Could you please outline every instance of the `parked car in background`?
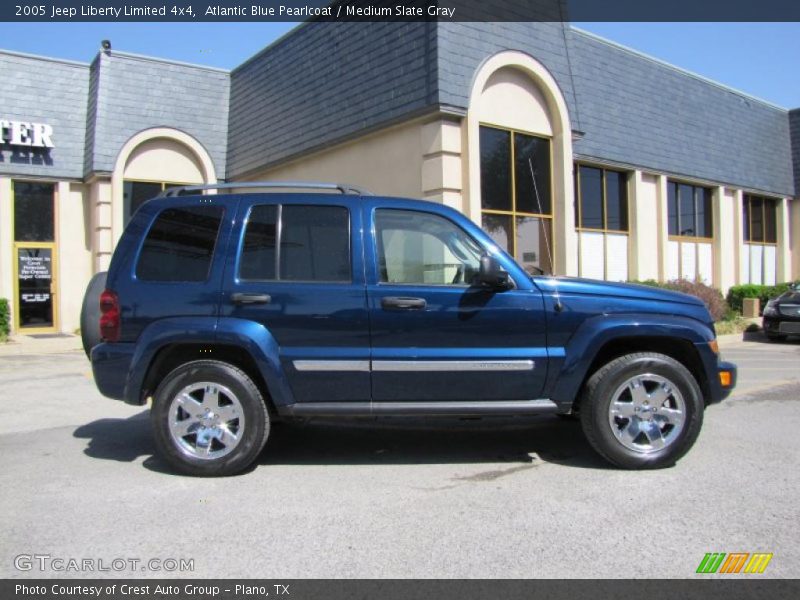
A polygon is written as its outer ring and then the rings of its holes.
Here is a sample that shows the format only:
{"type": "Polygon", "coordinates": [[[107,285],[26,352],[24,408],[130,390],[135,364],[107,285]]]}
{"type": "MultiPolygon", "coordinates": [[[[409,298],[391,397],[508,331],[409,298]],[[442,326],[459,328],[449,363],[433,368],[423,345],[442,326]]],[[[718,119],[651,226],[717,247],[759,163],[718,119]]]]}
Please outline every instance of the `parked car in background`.
{"type": "Polygon", "coordinates": [[[800,335],[800,284],[795,284],[793,288],[779,296],[768,301],[763,311],[763,329],[768,339],[774,341],[783,341],[790,335],[800,335]]]}

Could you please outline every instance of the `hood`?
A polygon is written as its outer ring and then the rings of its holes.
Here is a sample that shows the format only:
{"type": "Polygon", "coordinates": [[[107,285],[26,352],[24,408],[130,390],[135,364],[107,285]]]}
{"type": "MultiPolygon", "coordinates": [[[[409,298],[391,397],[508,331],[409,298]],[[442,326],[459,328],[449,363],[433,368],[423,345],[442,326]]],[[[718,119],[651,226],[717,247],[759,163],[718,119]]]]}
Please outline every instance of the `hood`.
{"type": "Polygon", "coordinates": [[[680,292],[642,285],[569,277],[537,277],[532,278],[540,290],[550,292],[557,291],[562,294],[581,294],[607,297],[611,298],[615,297],[651,301],[676,303],[704,307],[704,302],[693,296],[680,292]]]}

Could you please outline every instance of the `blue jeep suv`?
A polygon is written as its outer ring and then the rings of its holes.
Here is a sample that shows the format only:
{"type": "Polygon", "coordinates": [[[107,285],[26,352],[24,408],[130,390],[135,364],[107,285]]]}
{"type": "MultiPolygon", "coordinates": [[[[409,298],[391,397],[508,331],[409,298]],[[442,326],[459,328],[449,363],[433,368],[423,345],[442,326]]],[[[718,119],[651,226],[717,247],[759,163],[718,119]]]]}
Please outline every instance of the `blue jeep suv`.
{"type": "Polygon", "coordinates": [[[713,322],[703,302],[683,294],[634,285],[547,276],[531,276],[475,224],[453,209],[432,202],[372,196],[347,186],[299,184],[312,190],[299,191],[288,184],[267,183],[247,194],[244,184],[222,184],[218,194],[203,194],[204,188],[175,189],[142,205],[122,234],[108,271],[89,284],[83,316],[96,384],[103,395],[140,406],[152,400],[151,416],[155,442],[160,455],[180,471],[197,475],[228,475],[252,464],[267,442],[271,423],[288,418],[404,416],[434,417],[560,414],[578,416],[589,442],[604,458],[623,468],[654,468],[673,464],[693,445],[700,431],[705,407],[728,396],[736,381],[736,366],[720,360],[713,322]]]}

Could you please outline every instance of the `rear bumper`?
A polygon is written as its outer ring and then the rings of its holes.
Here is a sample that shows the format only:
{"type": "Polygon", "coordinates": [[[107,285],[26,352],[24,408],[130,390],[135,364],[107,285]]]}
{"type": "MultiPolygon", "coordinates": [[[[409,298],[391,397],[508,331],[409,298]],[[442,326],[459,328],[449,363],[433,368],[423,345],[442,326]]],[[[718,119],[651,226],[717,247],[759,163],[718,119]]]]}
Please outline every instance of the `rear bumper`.
{"type": "Polygon", "coordinates": [[[93,348],[91,354],[91,360],[94,379],[98,389],[104,396],[118,400],[126,400],[126,391],[132,359],[135,351],[135,343],[116,343],[112,344],[102,343],[93,348]]]}

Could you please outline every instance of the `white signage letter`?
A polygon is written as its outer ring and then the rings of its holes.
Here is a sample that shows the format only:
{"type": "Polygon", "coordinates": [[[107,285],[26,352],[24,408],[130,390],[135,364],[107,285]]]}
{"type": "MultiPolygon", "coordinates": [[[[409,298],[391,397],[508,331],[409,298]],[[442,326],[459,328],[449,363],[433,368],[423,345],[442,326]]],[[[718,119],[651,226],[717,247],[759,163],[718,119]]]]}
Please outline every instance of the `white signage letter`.
{"type": "Polygon", "coordinates": [[[53,133],[53,128],[49,124],[33,123],[33,136],[32,145],[38,147],[53,148],[54,146],[51,137],[53,133]]]}

